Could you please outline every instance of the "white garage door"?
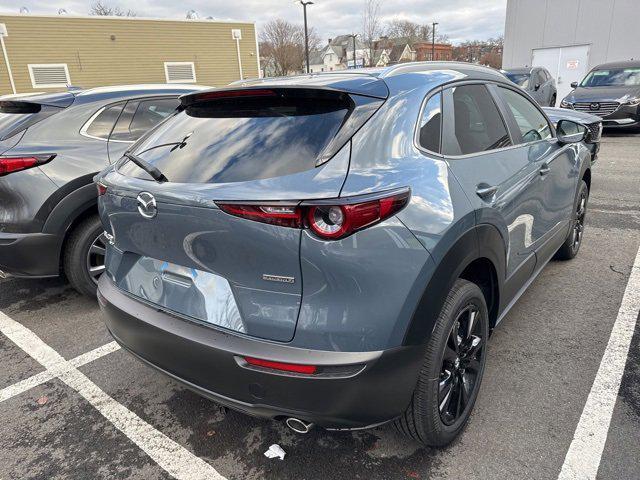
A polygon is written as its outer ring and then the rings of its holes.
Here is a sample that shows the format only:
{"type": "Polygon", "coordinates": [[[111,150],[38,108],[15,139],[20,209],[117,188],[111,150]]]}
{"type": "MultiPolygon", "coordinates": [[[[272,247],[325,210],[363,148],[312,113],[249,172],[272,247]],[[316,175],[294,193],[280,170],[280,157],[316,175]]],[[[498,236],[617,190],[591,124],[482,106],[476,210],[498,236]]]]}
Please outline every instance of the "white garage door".
{"type": "Polygon", "coordinates": [[[546,68],[556,80],[558,95],[558,102],[566,96],[571,90],[570,84],[575,81],[580,82],[587,72],[589,52],[589,45],[573,46],[552,48],[534,49],[532,52],[532,66],[542,66],[546,68]]]}

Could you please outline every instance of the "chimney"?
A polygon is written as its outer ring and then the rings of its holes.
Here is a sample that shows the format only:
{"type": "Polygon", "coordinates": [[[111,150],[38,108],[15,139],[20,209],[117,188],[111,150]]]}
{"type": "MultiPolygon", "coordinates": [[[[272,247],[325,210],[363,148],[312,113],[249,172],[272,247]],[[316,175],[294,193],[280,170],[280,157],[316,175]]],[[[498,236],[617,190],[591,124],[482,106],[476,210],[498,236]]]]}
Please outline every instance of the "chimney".
{"type": "Polygon", "coordinates": [[[329,46],[330,45],[332,41],[332,38],[329,38],[328,41],[329,46]]]}

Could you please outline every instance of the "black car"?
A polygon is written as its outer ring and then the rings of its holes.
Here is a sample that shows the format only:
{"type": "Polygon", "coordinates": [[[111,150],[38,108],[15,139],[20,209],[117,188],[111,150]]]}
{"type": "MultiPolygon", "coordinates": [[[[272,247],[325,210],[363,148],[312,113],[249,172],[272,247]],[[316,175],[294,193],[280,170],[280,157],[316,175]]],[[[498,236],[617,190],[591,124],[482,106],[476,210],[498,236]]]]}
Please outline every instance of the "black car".
{"type": "Polygon", "coordinates": [[[542,107],[545,112],[556,128],[559,121],[563,119],[567,119],[587,127],[588,131],[584,141],[585,144],[590,151],[592,164],[597,160],[597,156],[599,152],[603,127],[601,118],[597,116],[577,111],[569,112],[565,109],[550,107],[542,107]]]}
{"type": "Polygon", "coordinates": [[[571,84],[573,91],[562,100],[560,107],[593,114],[602,118],[604,127],[612,126],[630,128],[636,128],[640,126],[640,61],[626,61],[599,65],[590,71],[580,83],[575,82],[571,84]]]}
{"type": "Polygon", "coordinates": [[[203,87],[174,85],[132,85],[23,96],[0,97],[0,276],[47,277],[56,276],[63,272],[76,290],[87,295],[95,295],[98,277],[104,269],[105,240],[97,211],[97,193],[92,180],[94,175],[117,159],[144,133],[175,112],[181,94],[189,93],[203,87]]]}

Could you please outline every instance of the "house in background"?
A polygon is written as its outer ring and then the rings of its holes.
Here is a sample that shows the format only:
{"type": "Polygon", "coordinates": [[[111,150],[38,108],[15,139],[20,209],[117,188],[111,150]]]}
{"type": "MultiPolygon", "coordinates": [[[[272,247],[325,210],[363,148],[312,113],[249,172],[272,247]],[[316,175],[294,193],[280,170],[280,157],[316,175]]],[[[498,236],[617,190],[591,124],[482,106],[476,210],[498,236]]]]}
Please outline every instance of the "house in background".
{"type": "Polygon", "coordinates": [[[407,37],[391,38],[384,36],[374,42],[374,58],[379,56],[387,60],[385,64],[383,65],[381,60],[378,61],[376,66],[381,66],[400,63],[410,62],[415,60],[415,52],[412,47],[410,40],[407,37]]]}
{"type": "Polygon", "coordinates": [[[451,44],[437,43],[433,44],[427,41],[421,41],[413,43],[413,48],[416,53],[416,61],[451,61],[453,58],[453,47],[451,44]]]}
{"type": "Polygon", "coordinates": [[[0,32],[3,24],[7,31],[4,39],[8,62],[0,58],[0,94],[52,91],[65,90],[69,84],[85,88],[97,86],[148,83],[195,83],[213,86],[222,86],[239,79],[258,77],[260,70],[255,24],[250,22],[234,22],[207,20],[179,20],[120,17],[55,15],[3,14],[0,18],[0,32]]]}
{"type": "MultiPolygon", "coordinates": [[[[335,71],[350,68],[354,68],[354,42],[352,37],[348,35],[342,35],[333,39],[329,39],[328,44],[320,50],[310,53],[310,72],[314,73],[335,71]]],[[[369,50],[364,43],[356,36],[355,45],[355,62],[356,68],[360,68],[369,66],[369,50]]]]}

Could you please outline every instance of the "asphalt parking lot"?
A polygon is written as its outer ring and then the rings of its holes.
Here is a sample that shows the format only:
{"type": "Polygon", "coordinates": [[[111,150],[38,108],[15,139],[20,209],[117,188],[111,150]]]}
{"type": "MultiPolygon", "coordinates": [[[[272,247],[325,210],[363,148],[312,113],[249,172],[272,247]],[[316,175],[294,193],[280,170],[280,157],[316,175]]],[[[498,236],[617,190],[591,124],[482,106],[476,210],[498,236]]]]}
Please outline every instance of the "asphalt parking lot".
{"type": "Polygon", "coordinates": [[[579,257],[572,262],[551,262],[496,330],[490,342],[487,369],[476,408],[466,431],[451,447],[440,451],[423,448],[397,434],[391,426],[351,433],[316,430],[304,436],[291,433],[284,425],[224,410],[153,371],[114,345],[102,322],[96,303],[77,294],[62,280],[0,280],[0,479],[47,478],[108,479],[213,478],[243,479],[280,478],[318,479],[534,478],[581,478],[571,467],[584,464],[598,472],[598,478],[640,479],[640,323],[636,323],[640,283],[640,152],[640,135],[609,133],[603,138],[602,151],[594,169],[585,237],[579,257]],[[268,459],[262,453],[275,442],[287,452],[284,460],[268,459]],[[616,342],[623,337],[625,324],[632,344],[628,352],[616,342]],[[616,365],[624,370],[617,398],[616,365]],[[607,394],[612,401],[607,411],[607,394]]]}

